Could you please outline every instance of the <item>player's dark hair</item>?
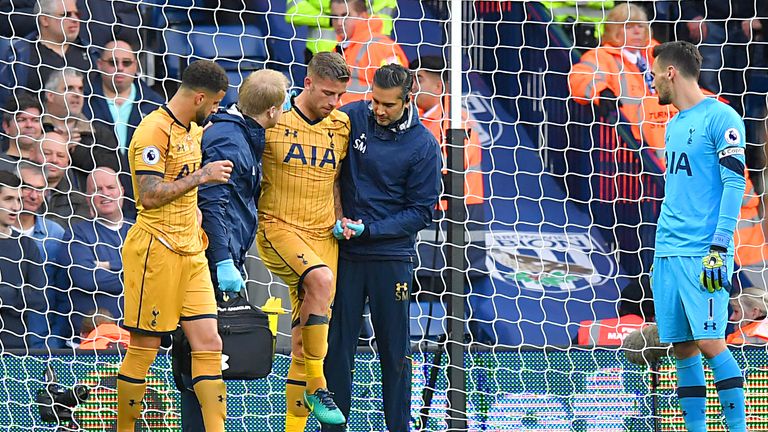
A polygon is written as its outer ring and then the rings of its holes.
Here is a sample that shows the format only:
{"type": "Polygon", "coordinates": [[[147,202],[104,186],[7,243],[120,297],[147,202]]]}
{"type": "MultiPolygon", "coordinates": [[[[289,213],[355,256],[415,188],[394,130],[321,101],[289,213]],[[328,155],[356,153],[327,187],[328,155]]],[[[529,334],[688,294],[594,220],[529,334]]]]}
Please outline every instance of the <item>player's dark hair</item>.
{"type": "Polygon", "coordinates": [[[38,98],[26,91],[21,91],[14,94],[9,100],[3,110],[2,121],[9,124],[14,121],[16,115],[23,111],[27,111],[32,108],[37,109],[42,114],[43,110],[42,106],[38,98]]]}
{"type": "Polygon", "coordinates": [[[653,55],[656,62],[660,62],[665,66],[672,65],[685,77],[698,80],[701,68],[702,61],[702,57],[696,46],[689,42],[685,41],[671,41],[655,46],[653,50],[653,55]]]}
{"type": "Polygon", "coordinates": [[[348,82],[351,75],[347,64],[344,58],[339,54],[335,52],[320,52],[313,56],[308,65],[307,76],[342,82],[348,82]]]}
{"type": "Polygon", "coordinates": [[[190,64],[184,71],[182,75],[182,86],[196,91],[204,91],[215,94],[221,91],[227,92],[229,81],[224,69],[213,61],[205,60],[199,60],[190,64]]]}
{"type": "Polygon", "coordinates": [[[401,92],[401,97],[403,101],[407,102],[413,85],[413,77],[411,72],[403,66],[398,64],[389,64],[381,67],[375,72],[373,82],[375,86],[383,89],[400,88],[401,92]]]}
{"type": "Polygon", "coordinates": [[[21,185],[21,181],[18,176],[13,173],[6,171],[0,171],[0,192],[2,192],[3,188],[7,187],[14,188],[19,188],[21,185]]]}
{"type": "Polygon", "coordinates": [[[420,70],[439,75],[444,85],[446,85],[449,81],[450,71],[447,67],[444,59],[442,56],[432,55],[425,55],[427,56],[422,56],[411,61],[408,68],[414,73],[420,70]]]}

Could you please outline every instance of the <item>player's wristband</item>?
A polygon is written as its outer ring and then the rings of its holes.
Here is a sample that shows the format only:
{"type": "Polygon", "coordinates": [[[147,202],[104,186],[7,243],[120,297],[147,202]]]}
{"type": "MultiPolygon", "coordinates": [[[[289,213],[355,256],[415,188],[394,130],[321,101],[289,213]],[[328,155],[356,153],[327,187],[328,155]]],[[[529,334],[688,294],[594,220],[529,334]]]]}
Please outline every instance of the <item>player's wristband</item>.
{"type": "Polygon", "coordinates": [[[726,252],[731,239],[723,234],[715,233],[713,237],[712,242],[710,248],[712,250],[717,250],[721,252],[726,252]]]}

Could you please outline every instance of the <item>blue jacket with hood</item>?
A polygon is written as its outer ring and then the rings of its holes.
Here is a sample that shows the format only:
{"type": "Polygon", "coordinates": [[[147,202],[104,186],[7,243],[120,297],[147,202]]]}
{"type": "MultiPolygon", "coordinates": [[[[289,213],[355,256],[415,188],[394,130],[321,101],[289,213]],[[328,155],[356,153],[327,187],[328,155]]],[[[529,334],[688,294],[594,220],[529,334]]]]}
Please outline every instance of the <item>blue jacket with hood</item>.
{"type": "Polygon", "coordinates": [[[202,226],[209,239],[207,254],[210,266],[214,267],[217,262],[231,258],[239,269],[242,269],[246,254],[253,242],[257,228],[257,204],[260,192],[261,160],[265,145],[265,131],[257,122],[241,113],[235,103],[226,108],[222,108],[209,118],[202,139],[203,166],[208,163],[219,160],[230,160],[234,166],[229,182],[225,184],[208,184],[200,186],[198,192],[198,205],[203,215],[202,226]]]}
{"type": "Polygon", "coordinates": [[[352,126],[348,155],[341,168],[341,191],[344,216],[354,220],[362,219],[366,229],[360,237],[340,242],[340,253],[342,258],[354,260],[375,259],[396,259],[411,260],[415,255],[415,241],[417,233],[430,225],[440,189],[441,167],[441,157],[439,145],[434,137],[419,121],[417,109],[411,104],[400,121],[386,127],[378,125],[369,102],[361,101],[342,106],[342,111],[348,114],[352,126]]]}

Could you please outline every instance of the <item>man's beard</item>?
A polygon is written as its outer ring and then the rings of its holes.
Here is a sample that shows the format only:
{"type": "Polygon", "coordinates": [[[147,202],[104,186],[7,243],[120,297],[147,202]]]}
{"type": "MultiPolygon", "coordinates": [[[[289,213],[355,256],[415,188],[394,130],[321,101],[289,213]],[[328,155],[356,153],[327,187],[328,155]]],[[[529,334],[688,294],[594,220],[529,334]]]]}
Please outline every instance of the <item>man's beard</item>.
{"type": "Polygon", "coordinates": [[[668,105],[672,103],[671,96],[669,92],[662,91],[661,89],[657,89],[658,91],[658,96],[659,104],[662,105],[668,105]]]}
{"type": "Polygon", "coordinates": [[[196,124],[201,125],[203,124],[208,115],[208,111],[199,110],[201,111],[196,112],[195,120],[196,124]]]}

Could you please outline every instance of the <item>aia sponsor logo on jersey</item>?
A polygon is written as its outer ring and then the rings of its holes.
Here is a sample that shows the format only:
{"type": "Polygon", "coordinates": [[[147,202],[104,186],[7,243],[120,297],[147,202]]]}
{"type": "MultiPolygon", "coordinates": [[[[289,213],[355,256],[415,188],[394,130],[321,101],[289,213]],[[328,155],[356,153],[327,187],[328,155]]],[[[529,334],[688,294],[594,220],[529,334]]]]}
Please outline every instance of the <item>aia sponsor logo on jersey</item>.
{"type": "Polygon", "coordinates": [[[310,165],[310,166],[322,168],[328,165],[336,170],[337,162],[334,150],[330,148],[325,149],[314,146],[304,146],[294,143],[290,148],[283,160],[283,163],[290,163],[295,160],[300,162],[303,165],[310,165]]]}

